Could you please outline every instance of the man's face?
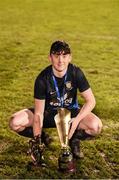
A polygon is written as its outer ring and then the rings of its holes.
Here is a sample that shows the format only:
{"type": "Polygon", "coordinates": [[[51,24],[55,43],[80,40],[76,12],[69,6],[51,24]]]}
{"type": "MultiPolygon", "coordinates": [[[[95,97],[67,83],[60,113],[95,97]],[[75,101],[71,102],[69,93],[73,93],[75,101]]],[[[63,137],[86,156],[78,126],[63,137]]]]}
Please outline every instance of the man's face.
{"type": "Polygon", "coordinates": [[[71,60],[71,54],[67,54],[62,53],[58,54],[51,54],[49,58],[54,69],[58,71],[58,72],[62,72],[62,71],[66,70],[71,60]]]}

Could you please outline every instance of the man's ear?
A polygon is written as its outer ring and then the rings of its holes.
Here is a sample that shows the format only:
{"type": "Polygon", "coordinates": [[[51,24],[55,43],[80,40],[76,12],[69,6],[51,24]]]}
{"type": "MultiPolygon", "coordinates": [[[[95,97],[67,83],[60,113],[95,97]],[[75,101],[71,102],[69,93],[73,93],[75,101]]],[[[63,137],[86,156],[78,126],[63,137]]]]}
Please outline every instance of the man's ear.
{"type": "Polygon", "coordinates": [[[70,57],[69,62],[71,62],[72,58],[72,54],[70,54],[70,57]]]}
{"type": "Polygon", "coordinates": [[[49,55],[48,58],[51,63],[51,55],[49,55]]]}

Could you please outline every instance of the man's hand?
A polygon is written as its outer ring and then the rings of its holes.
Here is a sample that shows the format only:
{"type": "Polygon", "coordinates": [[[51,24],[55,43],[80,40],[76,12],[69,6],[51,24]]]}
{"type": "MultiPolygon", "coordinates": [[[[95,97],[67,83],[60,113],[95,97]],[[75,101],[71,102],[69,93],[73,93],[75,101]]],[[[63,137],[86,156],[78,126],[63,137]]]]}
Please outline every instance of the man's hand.
{"type": "Polygon", "coordinates": [[[69,138],[70,140],[75,130],[79,124],[79,122],[85,118],[93,109],[95,105],[95,99],[93,94],[91,88],[90,88],[81,93],[81,95],[85,101],[85,102],[81,109],[80,110],[79,114],[74,118],[73,119],[72,125],[69,133],[69,138]]]}
{"type": "Polygon", "coordinates": [[[41,135],[40,134],[36,136],[35,135],[34,140],[35,144],[41,144],[41,135]]]}
{"type": "Polygon", "coordinates": [[[30,154],[33,161],[34,166],[35,165],[39,165],[44,166],[44,159],[43,154],[44,148],[44,144],[41,143],[41,138],[38,134],[38,136],[34,137],[34,139],[30,140],[29,143],[29,149],[28,154],[30,154]]]}
{"type": "Polygon", "coordinates": [[[72,118],[71,121],[72,122],[70,131],[69,132],[68,138],[71,139],[72,135],[73,135],[79,123],[78,119],[76,118],[72,118]]]}

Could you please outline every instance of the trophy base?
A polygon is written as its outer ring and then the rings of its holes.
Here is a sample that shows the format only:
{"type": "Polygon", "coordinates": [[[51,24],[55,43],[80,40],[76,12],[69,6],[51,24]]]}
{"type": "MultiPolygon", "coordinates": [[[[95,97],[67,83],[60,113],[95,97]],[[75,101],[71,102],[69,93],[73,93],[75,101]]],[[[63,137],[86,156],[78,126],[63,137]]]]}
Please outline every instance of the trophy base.
{"type": "Polygon", "coordinates": [[[76,164],[73,158],[73,156],[71,152],[69,151],[71,150],[66,149],[64,150],[62,150],[59,157],[58,161],[59,171],[66,173],[72,173],[76,172],[76,164]]]}

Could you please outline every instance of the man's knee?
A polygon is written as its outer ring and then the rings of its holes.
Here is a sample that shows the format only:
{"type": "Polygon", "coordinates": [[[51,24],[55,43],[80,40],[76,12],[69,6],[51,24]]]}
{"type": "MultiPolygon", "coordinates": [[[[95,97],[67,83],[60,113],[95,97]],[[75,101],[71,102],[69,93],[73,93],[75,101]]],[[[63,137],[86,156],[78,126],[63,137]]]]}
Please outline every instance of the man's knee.
{"type": "Polygon", "coordinates": [[[9,122],[9,126],[11,130],[16,131],[17,131],[18,127],[16,123],[16,118],[15,117],[11,117],[9,122]]]}
{"type": "Polygon", "coordinates": [[[98,127],[98,134],[102,131],[103,125],[101,120],[99,118],[98,127]]]}
{"type": "Polygon", "coordinates": [[[97,135],[101,133],[102,127],[103,126],[101,120],[98,118],[96,118],[93,122],[91,128],[92,134],[97,135]]]}
{"type": "Polygon", "coordinates": [[[20,123],[19,125],[17,117],[11,117],[9,123],[9,125],[10,129],[17,132],[20,127],[20,123]]]}
{"type": "Polygon", "coordinates": [[[33,113],[27,109],[23,109],[23,110],[16,112],[18,113],[13,114],[10,120],[9,125],[10,129],[17,132],[24,130],[26,126],[27,127],[32,126],[33,120],[33,113]]]}
{"type": "Polygon", "coordinates": [[[18,132],[24,129],[26,127],[23,127],[21,122],[17,116],[13,117],[12,116],[9,122],[9,125],[10,129],[16,132],[18,132]]]}

